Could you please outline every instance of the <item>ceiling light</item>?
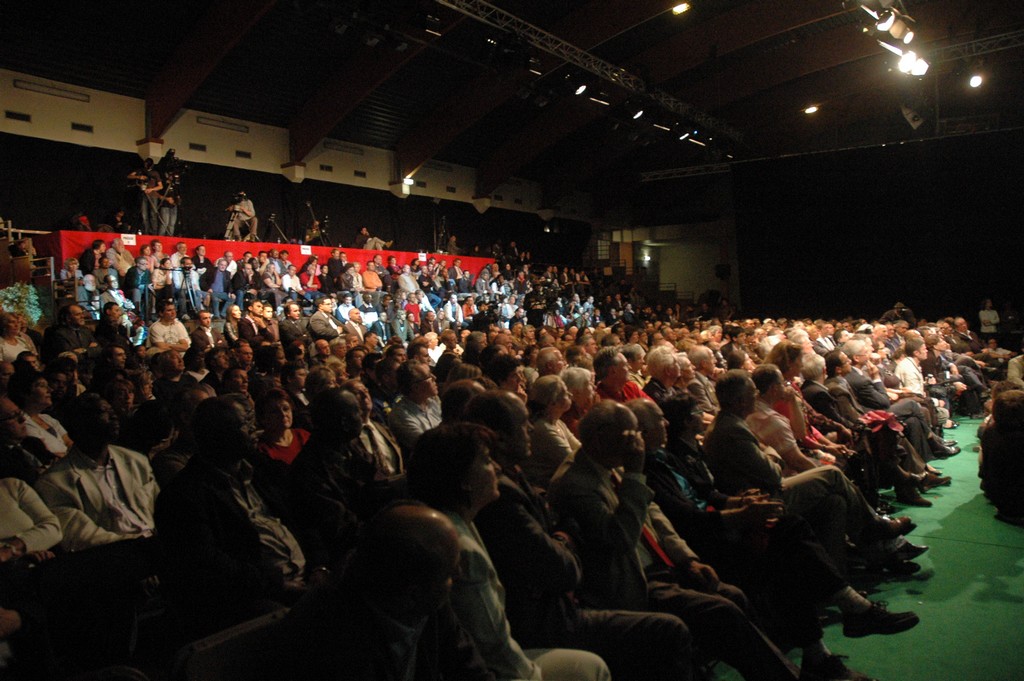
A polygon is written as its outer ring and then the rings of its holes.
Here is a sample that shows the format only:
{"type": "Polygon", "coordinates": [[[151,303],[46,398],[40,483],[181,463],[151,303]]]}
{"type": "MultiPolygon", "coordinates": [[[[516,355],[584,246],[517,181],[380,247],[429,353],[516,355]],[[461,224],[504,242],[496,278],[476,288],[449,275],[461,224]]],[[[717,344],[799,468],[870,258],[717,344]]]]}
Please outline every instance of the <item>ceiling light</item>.
{"type": "Polygon", "coordinates": [[[675,5],[672,9],[673,14],[678,15],[682,14],[688,11],[691,7],[689,3],[682,3],[675,5]]]}
{"type": "Polygon", "coordinates": [[[911,51],[906,51],[901,57],[898,63],[898,69],[903,73],[910,73],[914,66],[917,60],[917,56],[915,52],[911,51]]]}
{"type": "Polygon", "coordinates": [[[601,105],[608,106],[610,105],[610,102],[605,100],[599,99],[592,97],[587,98],[591,101],[601,105]]]}
{"type": "Polygon", "coordinates": [[[633,116],[632,115],[633,120],[636,120],[642,117],[644,113],[644,109],[640,109],[635,112],[633,116]]]}
{"type": "Polygon", "coordinates": [[[690,137],[690,134],[692,133],[687,132],[685,133],[679,137],[679,140],[685,140],[690,137]]]}
{"type": "Polygon", "coordinates": [[[975,88],[980,87],[983,83],[983,76],[979,74],[975,74],[970,77],[969,83],[970,87],[975,88]]]}
{"type": "Polygon", "coordinates": [[[809,106],[803,110],[804,113],[809,115],[815,113],[820,109],[817,105],[812,105],[810,106],[809,106]]]}
{"type": "Polygon", "coordinates": [[[699,140],[692,138],[691,137],[688,141],[703,147],[707,146],[706,145],[705,143],[699,140]]]}
{"type": "Polygon", "coordinates": [[[892,9],[886,10],[879,14],[878,21],[876,24],[876,30],[883,32],[888,32],[894,24],[897,18],[896,14],[892,9]]]}
{"type": "Polygon", "coordinates": [[[411,177],[407,177],[403,179],[403,184],[407,186],[414,186],[415,184],[415,180],[411,177]]]}
{"type": "Polygon", "coordinates": [[[580,84],[576,89],[574,94],[578,96],[583,94],[587,89],[587,85],[585,84],[580,84]]]}
{"type": "Polygon", "coordinates": [[[924,76],[930,68],[930,64],[922,58],[917,58],[917,59],[911,69],[910,74],[916,76],[924,76]]]}
{"type": "Polygon", "coordinates": [[[670,131],[670,128],[665,126],[658,123],[654,123],[653,126],[654,127],[661,130],[666,131],[670,131]]]}

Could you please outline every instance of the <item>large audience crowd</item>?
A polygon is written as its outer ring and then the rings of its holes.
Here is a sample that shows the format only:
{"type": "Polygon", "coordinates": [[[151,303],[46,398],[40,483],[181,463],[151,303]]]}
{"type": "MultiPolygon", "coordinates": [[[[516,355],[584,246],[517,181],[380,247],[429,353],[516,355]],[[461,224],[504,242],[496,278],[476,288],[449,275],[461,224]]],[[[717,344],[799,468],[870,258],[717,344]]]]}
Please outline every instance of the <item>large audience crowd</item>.
{"type": "Polygon", "coordinates": [[[897,634],[919,623],[913,612],[891,612],[850,586],[851,573],[913,573],[925,548],[906,539],[915,524],[895,508],[932,505],[927,491],[951,483],[938,462],[960,452],[950,434],[960,417],[984,417],[982,483],[1004,521],[1022,523],[1020,441],[1024,434],[1023,359],[974,333],[965,319],[918,320],[900,303],[876,320],[736,319],[728,304],[687,310],[650,304],[624,282],[591,281],[584,272],[534,266],[498,249],[494,263],[478,272],[464,270],[459,255],[402,263],[373,252],[335,249],[327,261],[291,262],[286,251],[231,254],[210,262],[202,246],[165,255],[158,240],[131,254],[117,238],[66,262],[62,276],[71,300],[41,336],[18,314],[0,313],[0,655],[11,678],[44,679],[131,662],[140,613],[158,613],[166,639],[185,643],[285,607],[271,650],[253,651],[273,678],[518,679],[691,679],[719,659],[748,679],[863,679],[822,641],[821,608],[838,611],[846,637],[897,634]],[[784,653],[799,648],[799,668],[784,653]]]}

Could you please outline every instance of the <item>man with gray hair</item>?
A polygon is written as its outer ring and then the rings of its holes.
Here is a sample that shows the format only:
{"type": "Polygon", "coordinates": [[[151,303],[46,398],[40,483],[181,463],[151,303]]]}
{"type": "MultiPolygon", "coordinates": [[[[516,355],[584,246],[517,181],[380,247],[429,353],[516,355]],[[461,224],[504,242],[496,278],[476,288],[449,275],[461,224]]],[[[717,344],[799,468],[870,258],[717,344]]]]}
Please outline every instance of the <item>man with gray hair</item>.
{"type": "Polygon", "coordinates": [[[719,402],[715,392],[714,381],[717,371],[714,355],[710,348],[703,346],[696,346],[687,353],[688,358],[693,365],[695,374],[693,379],[688,384],[687,388],[690,393],[697,401],[699,407],[706,414],[716,415],[720,408],[719,402]]]}
{"type": "Polygon", "coordinates": [[[607,347],[601,349],[594,358],[594,370],[597,383],[597,391],[601,398],[623,403],[636,398],[650,399],[637,385],[629,380],[629,366],[627,360],[618,347],[607,347]]]}
{"type": "Polygon", "coordinates": [[[724,661],[749,680],[776,681],[797,679],[798,671],[748,618],[746,597],[738,588],[720,582],[714,570],[699,559],[677,532],[655,503],[643,472],[645,453],[636,418],[626,406],[608,400],[596,404],[580,425],[582,446],[574,463],[551,485],[549,500],[563,519],[577,522],[580,534],[579,551],[586,578],[578,594],[583,604],[601,608],[660,611],[676,615],[688,626],[695,643],[705,654],[724,661]]]}
{"type": "Polygon", "coordinates": [[[678,394],[675,385],[680,376],[680,367],[673,347],[659,346],[648,352],[646,360],[647,368],[650,379],[644,387],[644,392],[654,401],[659,404],[678,394]]]}
{"type": "Polygon", "coordinates": [[[894,539],[910,531],[915,526],[909,518],[889,519],[877,515],[854,485],[835,466],[823,466],[809,469],[788,477],[782,475],[784,463],[782,456],[772,447],[762,445],[748,424],[747,417],[755,412],[758,388],[746,372],[732,369],[715,386],[722,409],[704,443],[708,465],[715,477],[716,488],[727,494],[739,494],[751,489],[759,489],[784,500],[789,511],[801,515],[812,524],[819,539],[839,569],[845,572],[846,536],[864,545],[883,539],[894,539]]]}

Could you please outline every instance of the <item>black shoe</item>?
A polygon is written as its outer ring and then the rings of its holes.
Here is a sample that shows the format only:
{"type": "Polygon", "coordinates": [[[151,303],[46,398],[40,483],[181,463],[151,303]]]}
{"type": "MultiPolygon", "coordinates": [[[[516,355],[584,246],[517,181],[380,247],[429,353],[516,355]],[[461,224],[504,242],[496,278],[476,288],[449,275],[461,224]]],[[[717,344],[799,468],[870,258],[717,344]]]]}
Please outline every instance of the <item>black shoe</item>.
{"type": "Polygon", "coordinates": [[[958,441],[950,439],[951,440],[943,440],[942,443],[947,447],[953,447],[958,445],[958,441]]]}
{"type": "Polygon", "coordinates": [[[877,634],[888,635],[899,633],[911,629],[919,623],[919,618],[914,612],[888,612],[885,602],[875,602],[866,612],[854,614],[843,614],[843,630],[844,636],[854,638],[877,634]]]}
{"type": "Polygon", "coordinates": [[[813,664],[805,662],[801,668],[800,681],[874,681],[869,677],[846,667],[842,660],[842,656],[836,655],[830,655],[819,662],[813,664]]]}
{"type": "Polygon", "coordinates": [[[904,491],[897,491],[896,501],[902,505],[920,507],[930,507],[934,504],[929,500],[921,497],[917,490],[911,489],[904,491]]]}
{"type": "Polygon", "coordinates": [[[894,556],[899,561],[910,561],[928,551],[929,547],[925,545],[916,545],[904,539],[896,550],[894,556]]]}

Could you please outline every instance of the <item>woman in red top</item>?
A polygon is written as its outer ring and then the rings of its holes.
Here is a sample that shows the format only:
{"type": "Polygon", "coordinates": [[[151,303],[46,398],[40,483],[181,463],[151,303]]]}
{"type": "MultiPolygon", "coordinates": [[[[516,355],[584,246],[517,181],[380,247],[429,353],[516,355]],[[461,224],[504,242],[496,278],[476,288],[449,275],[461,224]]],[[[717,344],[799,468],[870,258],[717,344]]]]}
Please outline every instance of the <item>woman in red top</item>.
{"type": "Polygon", "coordinates": [[[258,450],[273,459],[290,465],[309,438],[311,433],[303,429],[293,427],[293,408],[290,396],[282,389],[271,389],[261,397],[256,406],[256,414],[258,422],[263,431],[258,443],[258,450]]]}
{"type": "Polygon", "coordinates": [[[319,266],[316,261],[309,261],[303,272],[299,275],[299,279],[303,294],[306,299],[311,301],[316,299],[319,295],[321,287],[321,282],[318,273],[319,266]]]}

